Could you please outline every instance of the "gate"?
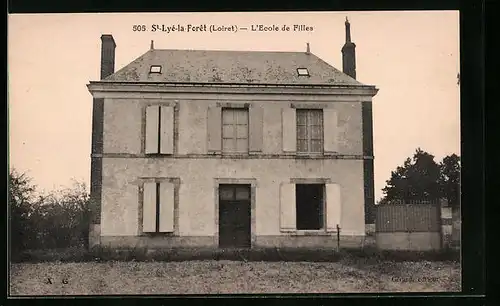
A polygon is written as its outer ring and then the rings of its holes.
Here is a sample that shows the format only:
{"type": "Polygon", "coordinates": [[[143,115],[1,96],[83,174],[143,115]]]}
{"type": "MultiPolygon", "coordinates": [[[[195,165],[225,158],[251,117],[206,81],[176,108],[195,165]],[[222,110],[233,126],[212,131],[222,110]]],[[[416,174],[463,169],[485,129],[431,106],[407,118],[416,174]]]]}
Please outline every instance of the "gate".
{"type": "Polygon", "coordinates": [[[376,216],[376,243],[378,247],[382,249],[401,250],[417,250],[421,251],[428,250],[437,250],[442,248],[441,229],[441,208],[438,202],[415,201],[410,203],[406,202],[385,204],[377,207],[376,216]]]}

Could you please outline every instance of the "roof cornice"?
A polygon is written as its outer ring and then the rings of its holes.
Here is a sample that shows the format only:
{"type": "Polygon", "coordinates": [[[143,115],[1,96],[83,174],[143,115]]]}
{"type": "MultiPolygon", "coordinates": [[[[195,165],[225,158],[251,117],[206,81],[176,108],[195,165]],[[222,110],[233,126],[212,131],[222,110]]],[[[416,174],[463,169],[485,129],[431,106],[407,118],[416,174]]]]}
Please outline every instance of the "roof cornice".
{"type": "Polygon", "coordinates": [[[140,82],[121,82],[99,81],[91,81],[87,86],[89,91],[93,94],[97,92],[105,93],[106,92],[130,92],[179,93],[184,92],[189,93],[200,92],[211,93],[209,92],[219,93],[252,93],[279,94],[283,93],[290,94],[323,94],[348,95],[375,96],[379,90],[375,86],[365,85],[340,85],[318,84],[283,84],[229,83],[184,83],[180,82],[172,83],[140,82]]]}

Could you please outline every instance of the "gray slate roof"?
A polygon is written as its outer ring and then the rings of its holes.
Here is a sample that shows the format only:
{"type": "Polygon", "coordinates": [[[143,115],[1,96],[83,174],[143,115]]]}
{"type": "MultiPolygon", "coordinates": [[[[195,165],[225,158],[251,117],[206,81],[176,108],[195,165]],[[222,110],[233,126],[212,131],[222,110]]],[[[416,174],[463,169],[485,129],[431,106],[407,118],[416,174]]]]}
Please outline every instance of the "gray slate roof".
{"type": "Polygon", "coordinates": [[[278,52],[256,51],[213,51],[191,50],[170,50],[152,49],[102,81],[115,82],[162,82],[225,83],[282,84],[313,85],[351,85],[360,86],[364,85],[330,65],[313,54],[304,52],[278,52]],[[162,65],[162,74],[149,73],[151,65],[162,65]],[[296,68],[307,68],[311,76],[299,76],[296,68]]]}

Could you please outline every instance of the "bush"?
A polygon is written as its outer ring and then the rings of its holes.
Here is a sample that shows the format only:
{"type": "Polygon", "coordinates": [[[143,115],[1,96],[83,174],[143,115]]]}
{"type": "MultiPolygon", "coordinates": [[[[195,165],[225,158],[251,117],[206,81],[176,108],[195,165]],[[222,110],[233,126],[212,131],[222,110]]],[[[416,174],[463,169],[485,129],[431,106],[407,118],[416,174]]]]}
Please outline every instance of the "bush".
{"type": "Polygon", "coordinates": [[[37,234],[39,242],[34,248],[54,248],[77,247],[87,247],[89,223],[89,214],[88,207],[89,197],[85,189],[85,185],[81,183],[75,183],[72,189],[68,189],[53,193],[48,196],[40,198],[36,206],[36,214],[34,217],[37,228],[37,234]]]}
{"type": "Polygon", "coordinates": [[[9,191],[10,219],[10,246],[13,254],[18,254],[21,250],[29,248],[35,239],[36,233],[33,217],[34,211],[32,204],[35,197],[35,186],[31,184],[31,180],[26,174],[19,173],[15,170],[12,170],[9,174],[9,191]]]}
{"type": "Polygon", "coordinates": [[[31,183],[31,179],[26,174],[20,173],[13,169],[9,174],[10,235],[11,253],[13,261],[24,252],[24,256],[28,256],[25,250],[73,248],[86,248],[88,239],[89,219],[89,196],[85,183],[74,182],[73,187],[43,195],[37,194],[36,186],[31,183]]]}

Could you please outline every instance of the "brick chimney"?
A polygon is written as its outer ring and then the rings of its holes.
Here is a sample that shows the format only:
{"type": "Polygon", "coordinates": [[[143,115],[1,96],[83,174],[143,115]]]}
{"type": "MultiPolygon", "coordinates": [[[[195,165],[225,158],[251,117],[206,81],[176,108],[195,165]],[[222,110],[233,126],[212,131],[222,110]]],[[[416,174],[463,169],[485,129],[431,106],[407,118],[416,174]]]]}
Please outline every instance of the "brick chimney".
{"type": "MultiPolygon", "coordinates": [[[[104,106],[104,98],[93,98],[92,128],[91,148],[90,191],[89,213],[90,221],[88,247],[89,249],[100,244],[100,236],[102,192],[102,164],[103,142],[103,128],[104,106]]],[[[114,73],[115,55],[115,51],[116,45],[112,35],[105,34],[101,36],[101,65],[100,80],[104,79],[114,73]]]]}
{"type": "Polygon", "coordinates": [[[351,40],[350,24],[346,16],[345,26],[346,36],[346,40],[344,45],[342,49],[343,61],[343,72],[348,75],[355,79],[356,79],[356,71],[355,48],[356,46],[351,40]]]}
{"type": "Polygon", "coordinates": [[[104,79],[110,75],[114,73],[115,57],[115,52],[116,44],[114,40],[112,35],[107,34],[103,34],[101,37],[101,71],[100,80],[104,79]]]}
{"type": "MultiPolygon", "coordinates": [[[[362,120],[362,129],[363,141],[362,145],[363,149],[363,155],[366,157],[363,161],[364,198],[365,222],[367,224],[373,224],[375,220],[374,178],[374,166],[373,133],[373,122],[372,101],[368,102],[361,102],[362,120]]],[[[351,40],[351,34],[350,23],[346,17],[345,26],[345,43],[342,49],[343,68],[343,72],[356,80],[356,62],[355,51],[356,45],[351,40]]]]}

